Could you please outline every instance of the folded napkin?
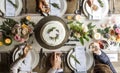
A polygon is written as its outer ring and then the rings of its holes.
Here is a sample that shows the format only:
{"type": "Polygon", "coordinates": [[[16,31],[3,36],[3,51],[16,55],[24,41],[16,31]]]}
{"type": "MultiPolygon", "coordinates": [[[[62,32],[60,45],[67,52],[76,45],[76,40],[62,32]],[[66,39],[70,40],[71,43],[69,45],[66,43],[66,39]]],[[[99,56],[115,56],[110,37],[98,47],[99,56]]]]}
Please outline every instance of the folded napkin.
{"type": "MultiPolygon", "coordinates": [[[[32,55],[30,50],[22,63],[20,67],[20,71],[25,71],[23,72],[30,71],[32,70],[32,55]]],[[[19,46],[19,50],[20,50],[22,54],[23,52],[23,48],[26,46],[23,44],[19,46]]]]}
{"type": "MultiPolygon", "coordinates": [[[[8,16],[15,16],[15,7],[7,0],[6,1],[6,11],[5,15],[8,16]]],[[[15,5],[15,1],[17,0],[11,0],[15,5]]]]}
{"type": "Polygon", "coordinates": [[[87,73],[86,64],[86,60],[85,47],[79,46],[78,45],[75,49],[75,55],[76,59],[81,63],[79,65],[76,61],[75,63],[76,67],[75,65],[77,71],[75,72],[78,73],[87,73]]]}
{"type": "Polygon", "coordinates": [[[20,67],[20,70],[23,71],[31,71],[32,69],[32,65],[31,67],[32,62],[31,64],[32,60],[31,52],[29,51],[26,57],[20,67]]]}

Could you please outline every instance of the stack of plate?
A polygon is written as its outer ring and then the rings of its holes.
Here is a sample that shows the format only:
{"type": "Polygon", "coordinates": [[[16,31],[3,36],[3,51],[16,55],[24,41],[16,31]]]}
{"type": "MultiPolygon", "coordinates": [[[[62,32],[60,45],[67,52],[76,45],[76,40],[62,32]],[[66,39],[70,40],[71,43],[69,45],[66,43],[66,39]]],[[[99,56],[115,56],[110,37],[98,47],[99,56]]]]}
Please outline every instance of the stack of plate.
{"type": "MultiPolygon", "coordinates": [[[[30,57],[31,65],[33,70],[35,67],[36,67],[39,62],[39,54],[36,53],[35,50],[30,50],[26,57],[30,57]]],[[[17,46],[15,50],[14,50],[12,58],[13,60],[14,61],[20,57],[23,53],[23,47],[25,46],[19,46],[18,48],[17,46]]]]}

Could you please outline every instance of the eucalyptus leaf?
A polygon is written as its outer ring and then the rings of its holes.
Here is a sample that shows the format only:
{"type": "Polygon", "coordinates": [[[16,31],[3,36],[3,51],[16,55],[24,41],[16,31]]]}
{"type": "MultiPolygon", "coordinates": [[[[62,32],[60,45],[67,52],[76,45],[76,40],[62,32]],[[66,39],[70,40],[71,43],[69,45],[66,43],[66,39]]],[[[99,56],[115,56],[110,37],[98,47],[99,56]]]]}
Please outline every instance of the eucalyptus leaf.
{"type": "Polygon", "coordinates": [[[52,6],[58,9],[60,9],[59,5],[56,3],[50,3],[52,6]]]}
{"type": "Polygon", "coordinates": [[[18,8],[17,4],[15,4],[10,0],[7,1],[12,4],[15,8],[18,8]]]}
{"type": "Polygon", "coordinates": [[[105,33],[108,33],[110,29],[110,27],[107,27],[104,29],[105,33]]]}
{"type": "Polygon", "coordinates": [[[98,0],[99,3],[101,7],[104,7],[104,2],[103,4],[102,0],[98,0]]]}
{"type": "Polygon", "coordinates": [[[96,26],[91,24],[93,23],[90,23],[87,25],[89,30],[95,27],[96,26]]]}
{"type": "Polygon", "coordinates": [[[79,39],[82,45],[84,45],[84,41],[83,37],[80,37],[79,39]]]}
{"type": "Polygon", "coordinates": [[[71,21],[67,22],[67,24],[70,24],[74,22],[75,21],[71,21]]]}
{"type": "Polygon", "coordinates": [[[89,39],[85,34],[84,39],[87,41],[89,41],[89,39]]]}
{"type": "Polygon", "coordinates": [[[70,58],[71,56],[75,61],[76,62],[79,64],[80,64],[79,60],[77,60],[77,58],[73,55],[71,54],[70,58]]]}
{"type": "Polygon", "coordinates": [[[57,27],[53,27],[49,29],[48,29],[47,33],[49,33],[55,29],[57,27]]]}

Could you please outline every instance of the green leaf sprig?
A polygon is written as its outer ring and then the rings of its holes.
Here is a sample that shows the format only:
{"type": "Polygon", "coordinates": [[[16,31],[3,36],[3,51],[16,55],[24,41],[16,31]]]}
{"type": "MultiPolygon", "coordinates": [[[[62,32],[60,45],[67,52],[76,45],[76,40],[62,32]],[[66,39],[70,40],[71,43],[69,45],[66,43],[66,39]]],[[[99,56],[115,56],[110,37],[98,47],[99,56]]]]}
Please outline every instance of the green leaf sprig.
{"type": "Polygon", "coordinates": [[[70,31],[71,29],[73,33],[74,34],[70,35],[78,39],[79,39],[80,42],[83,46],[84,44],[84,39],[87,41],[89,41],[89,37],[92,38],[93,30],[93,28],[96,26],[91,24],[93,23],[89,23],[87,26],[88,30],[87,32],[84,32],[84,30],[82,26],[84,24],[78,21],[71,21],[69,22],[68,22],[70,29],[70,31]]]}
{"type": "Polygon", "coordinates": [[[15,20],[7,18],[5,21],[4,20],[2,25],[0,25],[0,29],[6,32],[6,34],[11,34],[11,31],[15,24],[17,24],[19,23],[15,21],[15,20]]]}
{"type": "Polygon", "coordinates": [[[56,3],[50,3],[52,6],[58,9],[60,9],[59,5],[56,3]]]}
{"type": "Polygon", "coordinates": [[[10,0],[7,1],[12,4],[15,8],[18,8],[17,4],[15,4],[10,0]]]}
{"type": "Polygon", "coordinates": [[[48,29],[47,33],[49,33],[55,29],[57,27],[53,27],[49,29],[48,29]]]}
{"type": "Polygon", "coordinates": [[[104,2],[103,4],[102,0],[98,0],[99,3],[101,7],[104,7],[104,2]]]}
{"type": "Polygon", "coordinates": [[[79,60],[77,60],[77,58],[73,55],[71,54],[70,58],[71,56],[75,61],[76,62],[79,64],[80,64],[79,60]]]}
{"type": "Polygon", "coordinates": [[[101,34],[101,36],[102,34],[104,38],[108,38],[104,35],[108,33],[109,33],[110,29],[110,27],[107,27],[103,29],[97,29],[97,32],[101,34]]]}

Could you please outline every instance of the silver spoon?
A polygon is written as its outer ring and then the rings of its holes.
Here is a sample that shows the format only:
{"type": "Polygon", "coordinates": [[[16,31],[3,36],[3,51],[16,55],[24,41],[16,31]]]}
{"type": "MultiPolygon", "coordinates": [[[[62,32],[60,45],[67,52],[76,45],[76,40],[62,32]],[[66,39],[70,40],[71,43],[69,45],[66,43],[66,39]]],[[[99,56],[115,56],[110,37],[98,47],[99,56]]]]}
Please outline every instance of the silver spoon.
{"type": "Polygon", "coordinates": [[[80,0],[77,0],[76,7],[76,9],[74,13],[77,14],[81,14],[81,12],[79,8],[80,0]]]}

